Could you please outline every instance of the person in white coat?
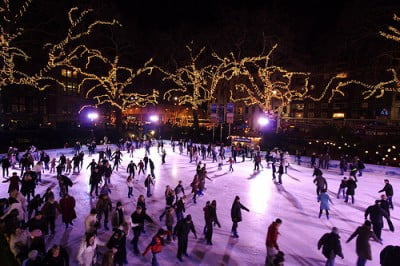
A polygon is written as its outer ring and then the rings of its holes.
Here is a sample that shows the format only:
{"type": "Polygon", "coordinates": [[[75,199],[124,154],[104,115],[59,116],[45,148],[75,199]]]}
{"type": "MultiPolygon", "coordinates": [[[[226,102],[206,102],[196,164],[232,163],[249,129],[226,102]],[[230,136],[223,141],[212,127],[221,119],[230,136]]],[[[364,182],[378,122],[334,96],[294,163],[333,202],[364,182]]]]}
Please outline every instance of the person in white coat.
{"type": "Polygon", "coordinates": [[[105,243],[99,240],[94,233],[86,233],[86,234],[82,240],[78,251],[77,258],[78,261],[80,266],[91,266],[96,264],[96,250],[98,245],[103,246],[105,245],[105,243]]]}

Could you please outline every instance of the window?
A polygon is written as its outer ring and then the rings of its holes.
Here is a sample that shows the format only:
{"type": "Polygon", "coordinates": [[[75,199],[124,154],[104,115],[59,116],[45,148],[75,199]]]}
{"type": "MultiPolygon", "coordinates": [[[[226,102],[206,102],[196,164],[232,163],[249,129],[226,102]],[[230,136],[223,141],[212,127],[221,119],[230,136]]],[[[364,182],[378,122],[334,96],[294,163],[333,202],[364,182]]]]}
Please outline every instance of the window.
{"type": "Polygon", "coordinates": [[[314,112],[308,112],[308,118],[314,118],[314,112]]]}
{"type": "Polygon", "coordinates": [[[249,108],[247,107],[245,107],[245,114],[248,114],[249,112],[249,108]]]}
{"type": "Polygon", "coordinates": [[[314,103],[309,103],[308,106],[309,109],[314,109],[314,103]]]}
{"type": "Polygon", "coordinates": [[[237,110],[237,114],[242,115],[243,113],[243,107],[238,107],[237,110]]]}
{"type": "Polygon", "coordinates": [[[322,109],[327,109],[328,107],[328,103],[322,103],[321,106],[322,109]]]}
{"type": "Polygon", "coordinates": [[[321,118],[327,118],[327,112],[321,112],[321,118]]]}

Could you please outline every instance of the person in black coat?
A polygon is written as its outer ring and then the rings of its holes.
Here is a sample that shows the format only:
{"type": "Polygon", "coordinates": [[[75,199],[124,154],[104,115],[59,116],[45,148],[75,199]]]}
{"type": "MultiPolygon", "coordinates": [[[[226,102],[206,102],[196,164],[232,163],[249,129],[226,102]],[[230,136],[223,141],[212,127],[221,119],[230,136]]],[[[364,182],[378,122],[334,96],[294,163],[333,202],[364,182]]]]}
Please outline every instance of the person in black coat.
{"type": "Polygon", "coordinates": [[[346,197],[345,201],[347,204],[349,196],[351,196],[352,200],[352,204],[354,204],[354,198],[355,190],[357,186],[357,185],[353,178],[351,177],[350,176],[346,184],[347,189],[346,190],[346,197]]]}
{"type": "Polygon", "coordinates": [[[7,156],[3,156],[3,157],[0,162],[2,166],[3,179],[4,178],[9,176],[9,169],[11,166],[11,164],[7,156]]]}
{"type": "Polygon", "coordinates": [[[97,168],[95,168],[93,172],[92,172],[90,176],[89,183],[91,188],[90,189],[90,195],[91,197],[94,190],[96,194],[97,197],[98,195],[98,186],[100,182],[101,178],[101,175],[99,173],[99,169],[97,168]]]}
{"type": "Polygon", "coordinates": [[[390,208],[393,209],[393,207],[392,198],[394,193],[393,192],[393,188],[391,184],[390,184],[388,179],[385,179],[384,181],[385,185],[384,188],[379,191],[378,192],[378,193],[385,192],[387,199],[388,199],[390,208]]]}
{"type": "Polygon", "coordinates": [[[322,246],[322,252],[323,254],[327,259],[326,265],[334,265],[334,262],[336,255],[342,258],[343,259],[344,257],[342,251],[340,240],[340,237],[338,233],[338,229],[336,227],[332,227],[332,232],[324,234],[320,239],[318,242],[318,250],[319,248],[320,250],[322,246]]]}
{"type": "Polygon", "coordinates": [[[373,226],[373,231],[377,237],[381,240],[381,233],[383,226],[383,216],[387,219],[389,219],[387,212],[380,207],[380,200],[376,200],[374,205],[369,206],[366,210],[365,215],[364,214],[366,221],[369,214],[370,218],[370,219],[373,226]]]}
{"type": "Polygon", "coordinates": [[[139,249],[138,248],[138,243],[140,235],[144,228],[144,221],[146,220],[149,222],[153,223],[153,221],[143,210],[142,212],[142,207],[138,206],[137,205],[136,210],[136,211],[132,213],[131,217],[132,223],[132,228],[134,236],[131,242],[133,245],[133,247],[135,255],[139,255],[140,253],[139,249]]]}
{"type": "Polygon", "coordinates": [[[238,238],[239,236],[237,232],[238,223],[242,221],[241,209],[243,209],[249,212],[249,211],[250,210],[240,203],[240,197],[238,196],[236,196],[234,201],[232,205],[231,212],[231,218],[233,223],[231,232],[233,237],[234,237],[238,238]]]}
{"type": "Polygon", "coordinates": [[[216,202],[214,199],[211,204],[206,207],[208,209],[205,211],[205,215],[206,227],[205,236],[207,243],[207,245],[212,245],[213,224],[218,226],[221,227],[220,223],[219,223],[216,211],[216,202]]]}
{"type": "Polygon", "coordinates": [[[119,229],[115,229],[113,234],[109,240],[107,244],[107,248],[111,249],[115,248],[117,250],[115,254],[114,255],[114,262],[113,260],[115,266],[123,266],[124,262],[126,258],[126,244],[125,246],[126,241],[126,237],[125,232],[119,229]]]}
{"type": "Polygon", "coordinates": [[[182,263],[182,255],[188,256],[187,252],[188,238],[189,233],[191,230],[195,237],[195,239],[197,239],[197,235],[192,220],[191,215],[187,215],[184,219],[180,220],[176,225],[173,232],[173,236],[174,240],[178,237],[178,246],[177,257],[182,263]]]}
{"type": "Polygon", "coordinates": [[[66,250],[62,247],[58,245],[54,245],[47,253],[43,261],[42,265],[47,266],[69,266],[69,256],[66,250]]]}

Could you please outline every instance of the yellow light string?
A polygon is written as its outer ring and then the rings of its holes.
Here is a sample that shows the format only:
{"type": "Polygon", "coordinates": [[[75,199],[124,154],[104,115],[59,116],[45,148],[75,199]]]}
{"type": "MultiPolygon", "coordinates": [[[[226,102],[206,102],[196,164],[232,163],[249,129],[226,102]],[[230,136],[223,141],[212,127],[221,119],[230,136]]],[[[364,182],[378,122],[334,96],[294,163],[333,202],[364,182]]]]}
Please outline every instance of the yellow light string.
{"type": "MultiPolygon", "coordinates": [[[[189,104],[196,111],[202,104],[212,102],[215,98],[215,94],[217,87],[220,83],[220,81],[230,79],[232,75],[228,73],[233,71],[229,68],[230,61],[226,58],[222,58],[217,55],[218,54],[212,53],[213,58],[220,63],[216,64],[211,64],[203,66],[199,66],[198,60],[206,48],[204,46],[195,54],[191,46],[187,45],[186,47],[189,53],[190,59],[189,63],[187,65],[180,67],[173,72],[170,72],[160,67],[157,67],[165,76],[162,81],[168,80],[172,81],[177,87],[169,90],[164,93],[163,98],[168,100],[175,99],[178,105],[184,105],[189,104]]],[[[193,47],[193,42],[191,44],[193,47]]]]}

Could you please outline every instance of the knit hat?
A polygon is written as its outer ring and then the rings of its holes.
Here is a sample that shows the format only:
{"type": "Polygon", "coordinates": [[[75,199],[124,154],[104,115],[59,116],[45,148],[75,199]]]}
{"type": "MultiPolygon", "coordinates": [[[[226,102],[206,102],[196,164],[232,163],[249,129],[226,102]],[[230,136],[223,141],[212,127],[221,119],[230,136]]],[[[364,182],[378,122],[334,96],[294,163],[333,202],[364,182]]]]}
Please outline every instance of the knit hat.
{"type": "Polygon", "coordinates": [[[122,204],[119,200],[116,205],[117,207],[122,206],[122,204]]]}

